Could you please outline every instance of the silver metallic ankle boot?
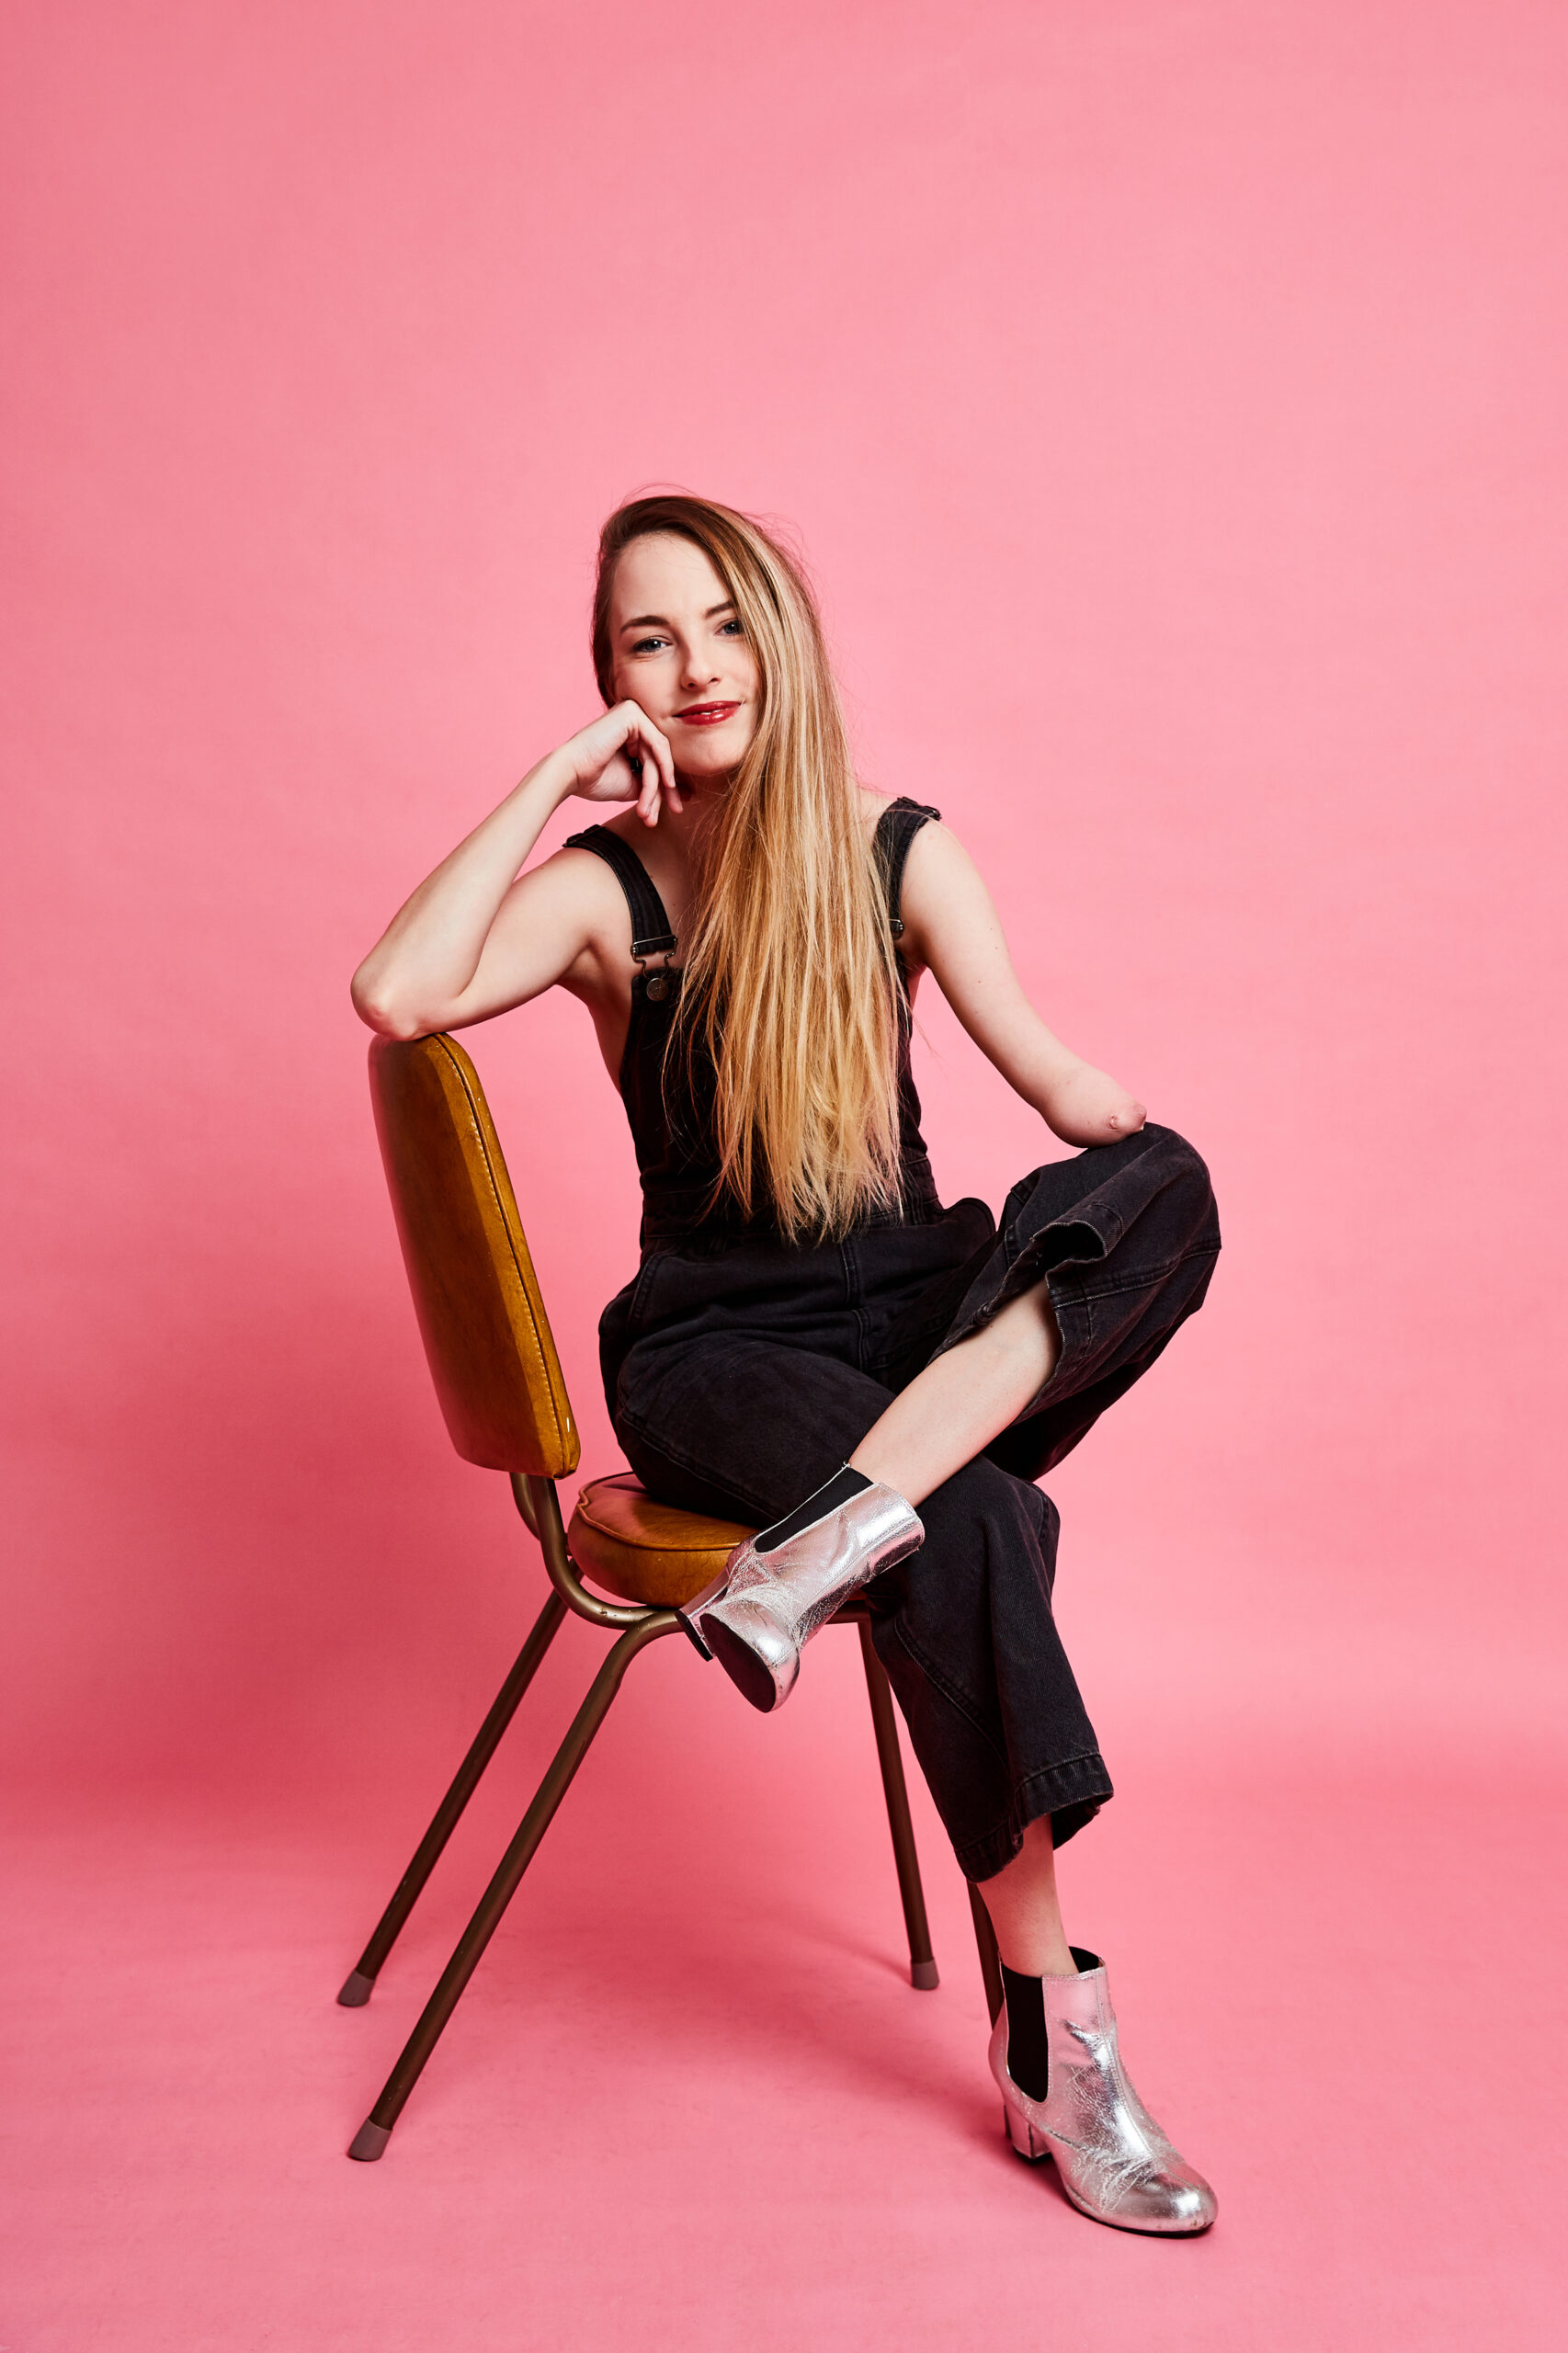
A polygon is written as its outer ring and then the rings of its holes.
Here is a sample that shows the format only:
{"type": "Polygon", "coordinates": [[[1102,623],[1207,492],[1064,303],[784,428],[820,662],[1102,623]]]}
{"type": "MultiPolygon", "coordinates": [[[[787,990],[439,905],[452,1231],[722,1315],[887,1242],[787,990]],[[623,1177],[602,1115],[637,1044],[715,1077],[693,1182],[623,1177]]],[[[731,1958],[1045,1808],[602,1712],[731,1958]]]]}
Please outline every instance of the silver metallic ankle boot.
{"type": "MultiPolygon", "coordinates": [[[[780,1706],[795,1685],[803,1644],[864,1585],[921,1547],[925,1527],[903,1497],[885,1485],[870,1483],[839,1504],[827,1500],[819,1515],[811,1517],[813,1496],[784,1520],[744,1541],[732,1554],[721,1577],[678,1613],[703,1655],[716,1658],[748,1701],[765,1712],[780,1706]]],[[[830,1500],[836,1479],[818,1493],[830,1500]]]]}
{"type": "Polygon", "coordinates": [[[1042,1978],[1050,2063],[1046,2097],[1036,2101],[1016,2086],[1007,2071],[1008,2025],[1005,2002],[989,2045],[991,2068],[1002,2093],[1007,2134],[1017,2153],[1032,2161],[1053,2158],[1070,2202],[1092,2218],[1119,2228],[1156,2234],[1194,2234],[1210,2228],[1218,2211],[1211,2187],[1185,2161],[1142,2106],[1122,2065],[1104,1963],[1096,1956],[1073,1949],[1080,1974],[1042,1978]]]}

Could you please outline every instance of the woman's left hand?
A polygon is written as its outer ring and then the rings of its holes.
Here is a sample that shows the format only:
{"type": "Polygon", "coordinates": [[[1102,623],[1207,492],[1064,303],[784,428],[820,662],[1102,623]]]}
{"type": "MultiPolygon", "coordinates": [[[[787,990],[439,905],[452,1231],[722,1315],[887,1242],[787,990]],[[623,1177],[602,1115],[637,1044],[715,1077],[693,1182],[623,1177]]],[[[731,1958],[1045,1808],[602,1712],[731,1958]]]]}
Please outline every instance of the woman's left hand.
{"type": "Polygon", "coordinates": [[[1145,1124],[1146,1108],[1108,1074],[1081,1062],[1064,1074],[1052,1077],[1041,1109],[1049,1126],[1062,1141],[1083,1148],[1112,1143],[1138,1131],[1145,1124]]]}

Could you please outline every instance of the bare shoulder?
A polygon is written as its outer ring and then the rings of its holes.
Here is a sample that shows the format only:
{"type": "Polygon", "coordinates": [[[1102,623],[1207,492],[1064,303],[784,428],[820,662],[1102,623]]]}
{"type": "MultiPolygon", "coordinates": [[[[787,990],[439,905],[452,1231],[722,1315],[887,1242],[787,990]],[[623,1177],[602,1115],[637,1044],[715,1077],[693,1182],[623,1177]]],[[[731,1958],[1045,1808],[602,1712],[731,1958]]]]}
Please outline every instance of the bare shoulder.
{"type": "Polygon", "coordinates": [[[616,889],[614,874],[606,859],[591,849],[563,844],[526,871],[521,880],[546,884],[554,893],[597,893],[601,879],[616,889]]]}
{"type": "Polygon", "coordinates": [[[901,909],[905,926],[905,961],[946,971],[955,956],[982,946],[992,949],[1001,938],[999,922],[986,884],[962,843],[944,824],[933,821],[922,825],[911,843],[903,877],[901,909]]]}
{"type": "MultiPolygon", "coordinates": [[[[881,820],[895,804],[896,800],[901,797],[863,785],[857,785],[861,817],[869,841],[873,836],[881,820]]],[[[916,840],[926,835],[942,830],[939,820],[928,820],[920,828],[916,840]]]]}
{"type": "Polygon", "coordinates": [[[912,894],[916,907],[925,903],[934,903],[937,896],[961,880],[972,885],[980,882],[979,872],[960,842],[945,823],[933,818],[921,825],[910,843],[904,872],[904,888],[906,898],[912,894]]]}

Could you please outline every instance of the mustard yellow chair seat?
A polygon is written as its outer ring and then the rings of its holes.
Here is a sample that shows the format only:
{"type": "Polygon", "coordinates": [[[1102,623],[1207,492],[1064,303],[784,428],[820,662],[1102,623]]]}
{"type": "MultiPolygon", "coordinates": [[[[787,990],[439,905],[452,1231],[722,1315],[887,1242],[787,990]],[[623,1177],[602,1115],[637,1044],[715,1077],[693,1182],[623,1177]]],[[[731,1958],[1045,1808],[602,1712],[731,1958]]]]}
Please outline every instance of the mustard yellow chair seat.
{"type": "Polygon", "coordinates": [[[684,1511],[653,1500],[630,1473],[598,1479],[582,1487],[568,1529],[568,1549],[580,1573],[608,1592],[626,1600],[657,1608],[681,1608],[718,1576],[733,1548],[755,1530],[746,1525],[684,1511]]]}

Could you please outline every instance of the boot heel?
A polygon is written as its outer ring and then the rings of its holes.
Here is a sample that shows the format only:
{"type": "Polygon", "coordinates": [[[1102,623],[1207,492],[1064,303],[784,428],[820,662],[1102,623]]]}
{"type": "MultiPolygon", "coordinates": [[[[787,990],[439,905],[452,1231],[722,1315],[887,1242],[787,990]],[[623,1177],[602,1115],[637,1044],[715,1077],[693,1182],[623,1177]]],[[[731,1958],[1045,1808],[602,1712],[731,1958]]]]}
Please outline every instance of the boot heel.
{"type": "Polygon", "coordinates": [[[1015,2112],[1011,2106],[1004,2105],[1005,2130],[1013,2148],[1020,2156],[1032,2163],[1038,2163],[1049,2155],[1049,2148],[1044,2139],[1037,2133],[1026,2119],[1015,2112]]]}

